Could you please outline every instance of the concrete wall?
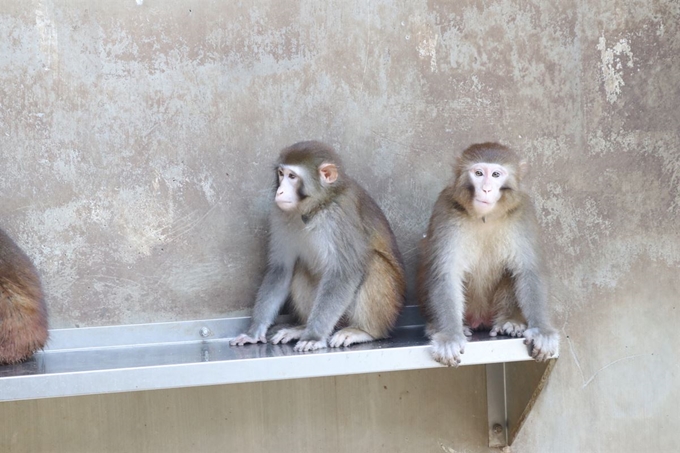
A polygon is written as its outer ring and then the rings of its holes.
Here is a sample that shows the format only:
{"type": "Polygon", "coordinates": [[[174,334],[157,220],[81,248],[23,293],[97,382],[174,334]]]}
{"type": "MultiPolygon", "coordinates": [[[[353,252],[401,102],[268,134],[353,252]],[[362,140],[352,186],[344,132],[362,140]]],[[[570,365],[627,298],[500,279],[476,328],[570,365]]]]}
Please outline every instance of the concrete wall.
{"type": "MultiPolygon", "coordinates": [[[[169,1],[0,1],[0,150],[5,171],[0,176],[2,225],[32,257],[43,275],[53,328],[219,317],[248,311],[263,268],[271,164],[279,148],[302,139],[322,139],[338,147],[350,172],[372,193],[392,223],[410,271],[414,271],[416,242],[424,230],[435,196],[447,182],[454,154],[475,141],[499,140],[521,151],[533,169],[528,183],[535,196],[549,259],[553,315],[563,335],[562,357],[512,451],[525,452],[670,452],[678,449],[680,265],[680,5],[676,0],[512,1],[169,1]]],[[[363,451],[482,452],[486,441],[482,368],[472,368],[223,387],[1,404],[1,451],[274,451],[279,438],[284,451],[363,451]],[[380,395],[382,380],[411,397],[380,395]]]]}

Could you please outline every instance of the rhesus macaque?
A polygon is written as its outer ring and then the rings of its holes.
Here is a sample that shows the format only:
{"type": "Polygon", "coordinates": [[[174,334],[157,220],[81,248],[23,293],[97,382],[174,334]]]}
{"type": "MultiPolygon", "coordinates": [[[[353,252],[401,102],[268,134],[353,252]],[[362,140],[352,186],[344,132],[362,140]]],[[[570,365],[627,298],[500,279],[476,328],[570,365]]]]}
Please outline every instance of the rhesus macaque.
{"type": "Polygon", "coordinates": [[[295,144],[281,151],[276,170],[275,206],[270,216],[269,260],[267,270],[257,295],[250,328],[247,332],[231,340],[231,346],[248,343],[267,342],[266,333],[289,295],[294,313],[303,325],[280,329],[270,340],[275,344],[299,340],[293,348],[297,351],[311,351],[329,346],[340,347],[387,337],[396,320],[405,296],[405,280],[402,260],[392,231],[383,213],[371,197],[344,172],[339,158],[330,146],[319,142],[309,141],[295,144]]]}
{"type": "Polygon", "coordinates": [[[29,358],[36,351],[43,348],[48,338],[47,321],[47,314],[40,282],[37,272],[30,260],[24,253],[4,231],[0,230],[0,364],[8,364],[20,362],[29,358]]]}
{"type": "Polygon", "coordinates": [[[422,242],[421,257],[417,278],[417,291],[421,308],[427,321],[433,356],[438,362],[450,366],[458,366],[468,337],[476,329],[490,329],[490,335],[525,336],[525,344],[532,344],[531,356],[538,360],[545,360],[558,353],[559,335],[549,322],[547,310],[547,289],[544,279],[539,247],[538,226],[530,197],[519,185],[527,167],[513,151],[497,143],[484,143],[471,146],[462,153],[454,168],[455,180],[440,193],[433,210],[427,233],[422,242]]]}

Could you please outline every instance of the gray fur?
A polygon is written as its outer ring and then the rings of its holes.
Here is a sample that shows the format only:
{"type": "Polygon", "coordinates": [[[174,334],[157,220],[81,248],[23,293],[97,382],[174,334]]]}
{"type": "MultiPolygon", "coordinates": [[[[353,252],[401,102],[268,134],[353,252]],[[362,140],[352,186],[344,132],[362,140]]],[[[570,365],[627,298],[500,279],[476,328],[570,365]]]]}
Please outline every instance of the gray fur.
{"type": "MultiPolygon", "coordinates": [[[[492,335],[502,334],[514,336],[525,335],[527,343],[533,342],[532,355],[540,361],[557,354],[559,337],[550,323],[547,312],[548,296],[538,240],[538,229],[532,204],[528,195],[520,190],[517,182],[503,196],[493,211],[481,218],[471,211],[465,180],[461,179],[442,191],[435,205],[426,237],[423,242],[421,265],[418,276],[420,302],[429,323],[428,332],[432,338],[433,358],[447,365],[456,366],[460,363],[469,328],[490,328],[492,335]]],[[[461,170],[456,177],[466,178],[461,170]]],[[[514,175],[513,166],[507,165],[514,175]]]]}
{"type": "Polygon", "coordinates": [[[360,186],[340,170],[338,180],[331,185],[317,181],[313,174],[322,163],[339,161],[331,149],[317,142],[302,142],[282,151],[282,163],[305,167],[296,174],[302,175],[306,198],[299,201],[299,209],[286,211],[273,207],[270,216],[269,261],[266,273],[258,293],[248,332],[232,340],[232,345],[267,341],[265,335],[289,294],[296,314],[305,325],[302,332],[298,329],[288,329],[273,337],[274,344],[300,338],[295,350],[305,351],[326,347],[328,339],[341,320],[348,326],[339,337],[331,339],[331,346],[343,346],[386,336],[397,316],[403,297],[403,268],[394,237],[384,216],[377,205],[360,186]],[[368,274],[375,271],[376,259],[384,259],[392,265],[394,276],[387,275],[379,287],[398,289],[388,300],[367,300],[366,294],[371,294],[376,286],[364,285],[368,274]]]}

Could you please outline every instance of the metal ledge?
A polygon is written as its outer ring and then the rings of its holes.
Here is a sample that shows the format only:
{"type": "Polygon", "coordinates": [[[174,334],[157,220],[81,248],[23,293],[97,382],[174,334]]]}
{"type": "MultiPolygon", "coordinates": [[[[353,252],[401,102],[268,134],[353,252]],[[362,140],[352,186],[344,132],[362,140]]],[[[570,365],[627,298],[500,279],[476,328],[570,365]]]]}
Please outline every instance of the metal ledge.
{"type": "MultiPolygon", "coordinates": [[[[226,340],[245,330],[249,323],[249,317],[119,326],[52,330],[48,347],[24,363],[0,367],[0,401],[9,401],[226,384],[434,368],[442,366],[431,358],[422,323],[414,307],[407,306],[391,339],[345,347],[302,353],[294,352],[293,345],[258,344],[231,348],[226,340]]],[[[508,401],[513,396],[507,394],[505,366],[489,365],[516,362],[534,362],[521,338],[490,337],[485,333],[475,333],[466,347],[461,366],[487,364],[487,383],[490,430],[498,431],[501,423],[503,433],[494,432],[494,445],[508,441],[508,401]]],[[[536,387],[531,384],[522,399],[531,397],[536,387]]],[[[522,401],[513,405],[522,408],[526,406],[522,401]]]]}

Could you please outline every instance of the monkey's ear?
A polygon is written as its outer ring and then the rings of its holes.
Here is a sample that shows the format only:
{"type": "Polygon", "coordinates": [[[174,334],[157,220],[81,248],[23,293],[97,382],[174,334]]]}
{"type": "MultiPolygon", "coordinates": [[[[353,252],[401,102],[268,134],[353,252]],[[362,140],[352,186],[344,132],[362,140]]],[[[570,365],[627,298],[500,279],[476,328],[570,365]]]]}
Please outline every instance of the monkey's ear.
{"type": "Polygon", "coordinates": [[[338,170],[336,165],[331,163],[323,163],[319,168],[319,173],[322,181],[326,183],[330,184],[334,183],[337,179],[338,175],[338,170]]]}

